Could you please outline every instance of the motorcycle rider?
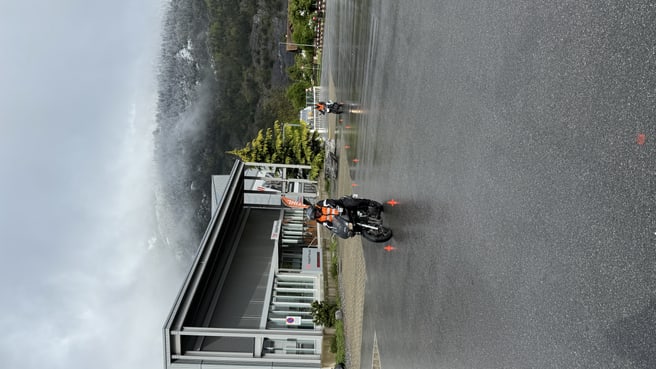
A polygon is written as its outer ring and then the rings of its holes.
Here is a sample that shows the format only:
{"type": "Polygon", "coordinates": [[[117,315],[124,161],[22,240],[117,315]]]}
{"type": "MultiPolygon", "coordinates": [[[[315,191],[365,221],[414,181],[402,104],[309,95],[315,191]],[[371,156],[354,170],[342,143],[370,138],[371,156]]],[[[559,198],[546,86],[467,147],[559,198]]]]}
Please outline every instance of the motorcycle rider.
{"type": "Polygon", "coordinates": [[[340,109],[342,104],[334,102],[331,100],[326,101],[328,102],[320,101],[316,104],[315,103],[315,108],[320,114],[325,115],[326,113],[330,113],[339,114],[341,113],[340,109]]]}
{"type": "Polygon", "coordinates": [[[323,115],[325,115],[327,110],[326,102],[320,101],[316,104],[315,105],[315,109],[320,113],[323,115]]]}
{"type": "Polygon", "coordinates": [[[358,234],[369,241],[376,242],[385,242],[392,238],[392,230],[382,224],[382,217],[383,205],[373,200],[358,198],[356,194],[351,196],[345,196],[338,199],[327,199],[319,201],[313,205],[308,204],[306,215],[310,220],[314,220],[328,228],[332,234],[344,239],[352,237],[358,234]]]}
{"type": "Polygon", "coordinates": [[[383,209],[382,205],[369,200],[350,197],[344,197],[340,199],[326,199],[318,202],[313,206],[309,207],[307,212],[308,218],[324,225],[329,228],[333,227],[334,218],[346,213],[351,220],[352,214],[360,210],[365,211],[369,211],[379,216],[383,209]]]}

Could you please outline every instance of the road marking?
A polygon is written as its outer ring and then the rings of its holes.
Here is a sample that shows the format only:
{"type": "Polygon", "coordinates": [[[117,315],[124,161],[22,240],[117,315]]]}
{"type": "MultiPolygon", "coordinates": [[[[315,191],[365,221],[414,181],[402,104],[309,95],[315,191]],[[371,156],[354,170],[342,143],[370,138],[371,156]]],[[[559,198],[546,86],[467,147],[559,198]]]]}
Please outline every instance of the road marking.
{"type": "Polygon", "coordinates": [[[374,332],[372,360],[372,369],[381,369],[380,355],[379,352],[377,340],[376,332],[374,332]]]}

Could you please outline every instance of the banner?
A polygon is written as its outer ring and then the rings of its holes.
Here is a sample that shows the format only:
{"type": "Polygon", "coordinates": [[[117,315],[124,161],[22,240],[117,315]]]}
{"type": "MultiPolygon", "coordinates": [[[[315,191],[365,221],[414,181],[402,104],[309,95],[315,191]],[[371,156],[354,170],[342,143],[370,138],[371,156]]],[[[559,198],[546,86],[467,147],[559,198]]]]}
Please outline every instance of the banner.
{"type": "Polygon", "coordinates": [[[295,200],[285,196],[281,195],[281,199],[283,204],[288,207],[293,208],[305,209],[309,207],[309,205],[305,204],[300,201],[295,200]]]}

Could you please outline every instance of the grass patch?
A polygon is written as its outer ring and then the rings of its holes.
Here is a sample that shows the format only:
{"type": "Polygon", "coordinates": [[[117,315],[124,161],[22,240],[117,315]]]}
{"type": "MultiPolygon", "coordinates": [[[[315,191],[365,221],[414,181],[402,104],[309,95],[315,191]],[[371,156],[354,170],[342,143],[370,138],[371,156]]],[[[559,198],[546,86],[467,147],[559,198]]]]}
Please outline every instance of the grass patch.
{"type": "MultiPolygon", "coordinates": [[[[335,325],[336,332],[335,335],[335,354],[337,363],[341,363],[345,362],[346,353],[345,350],[345,341],[343,321],[342,320],[338,320],[335,325]]],[[[332,344],[331,349],[332,351],[332,344]]]]}
{"type": "MultiPolygon", "coordinates": [[[[342,320],[336,320],[334,325],[335,331],[335,335],[331,341],[330,349],[335,355],[336,362],[341,363],[345,362],[346,352],[346,348],[344,330],[344,324],[342,320]]],[[[332,278],[339,284],[339,263],[338,240],[333,236],[328,243],[328,252],[330,253],[331,257],[330,273],[332,278]]],[[[339,292],[336,297],[337,301],[336,302],[338,309],[341,309],[341,297],[339,292]]]]}
{"type": "Polygon", "coordinates": [[[339,257],[337,249],[338,241],[333,237],[330,241],[328,250],[331,254],[331,262],[330,269],[331,277],[338,283],[339,267],[339,257]]]}

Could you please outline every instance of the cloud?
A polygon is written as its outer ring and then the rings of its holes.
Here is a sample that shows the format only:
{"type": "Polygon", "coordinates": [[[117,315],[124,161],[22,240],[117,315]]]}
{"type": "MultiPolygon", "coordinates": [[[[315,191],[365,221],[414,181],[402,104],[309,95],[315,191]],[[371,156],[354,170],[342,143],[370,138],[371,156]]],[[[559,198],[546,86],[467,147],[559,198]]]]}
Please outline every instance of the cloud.
{"type": "Polygon", "coordinates": [[[165,2],[158,0],[139,2],[123,0],[112,2],[87,1],[0,4],[0,40],[4,48],[0,68],[0,217],[1,246],[0,287],[3,297],[0,307],[0,354],[6,368],[105,368],[145,368],[162,366],[161,327],[186,269],[167,248],[159,247],[154,219],[154,175],[152,132],[155,124],[156,70],[161,20],[165,2]]]}

